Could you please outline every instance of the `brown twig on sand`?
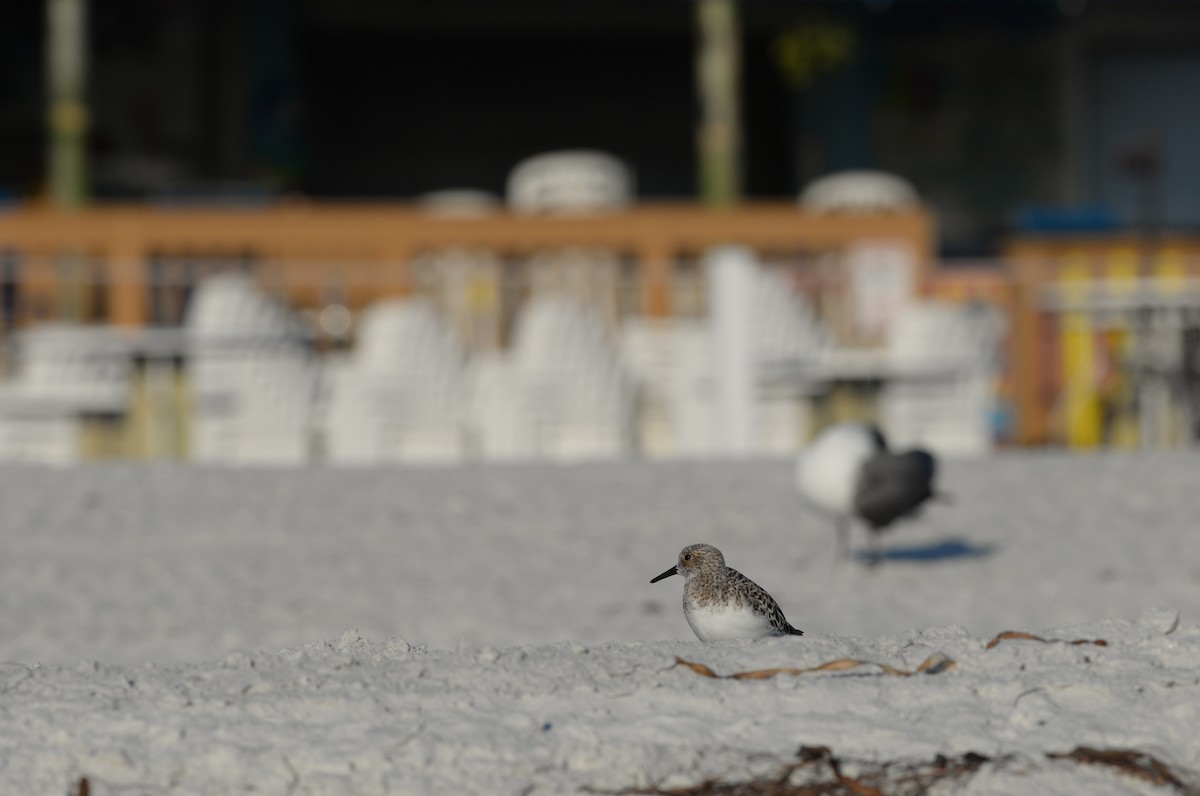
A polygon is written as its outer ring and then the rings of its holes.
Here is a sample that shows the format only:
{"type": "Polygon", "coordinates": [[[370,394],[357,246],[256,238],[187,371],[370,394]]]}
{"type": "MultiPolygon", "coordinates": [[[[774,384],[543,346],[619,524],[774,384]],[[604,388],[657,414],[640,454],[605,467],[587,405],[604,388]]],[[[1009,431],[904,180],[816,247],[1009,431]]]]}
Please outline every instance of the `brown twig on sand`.
{"type": "Polygon", "coordinates": [[[1030,633],[1019,631],[1005,631],[998,634],[985,645],[985,649],[991,649],[997,646],[1002,640],[1013,639],[1031,640],[1046,643],[1063,643],[1071,645],[1084,645],[1107,646],[1108,642],[1103,639],[1079,639],[1068,641],[1061,639],[1047,639],[1030,633]]]}
{"type": "Polygon", "coordinates": [[[693,786],[666,790],[657,788],[631,790],[626,793],[653,794],[657,796],[921,796],[936,784],[950,784],[963,777],[972,775],[985,764],[1005,762],[1007,758],[996,760],[971,752],[952,758],[939,755],[929,762],[884,761],[880,762],[847,761],[862,773],[853,776],[845,772],[845,762],[825,746],[803,746],[798,752],[799,762],[786,765],[776,774],[766,778],[744,782],[727,782],[712,778],[693,786]],[[802,771],[807,772],[807,778],[793,776],[802,771]]]}
{"type": "Polygon", "coordinates": [[[798,675],[817,672],[834,671],[844,671],[864,666],[872,666],[880,668],[885,674],[892,676],[908,677],[918,673],[936,674],[955,668],[957,663],[939,651],[928,657],[913,671],[904,670],[882,663],[846,658],[833,660],[814,667],[802,668],[785,667],[741,672],[728,675],[718,675],[705,664],[688,661],[680,657],[676,657],[676,665],[684,666],[703,676],[718,679],[754,680],[765,679],[781,674],[798,675]]]}
{"type": "Polygon", "coordinates": [[[1070,752],[1060,753],[1050,753],[1046,755],[1049,759],[1062,760],[1071,760],[1078,763],[1104,765],[1116,768],[1126,774],[1149,782],[1158,786],[1168,785],[1184,796],[1200,796],[1200,784],[1186,782],[1166,764],[1152,755],[1132,749],[1099,749],[1080,746],[1070,752]]]}
{"type": "MultiPolygon", "coordinates": [[[[655,788],[627,790],[623,793],[652,794],[656,796],[926,796],[935,785],[953,792],[961,785],[960,780],[972,776],[985,766],[995,768],[1023,759],[1013,754],[993,757],[971,752],[951,757],[939,755],[928,761],[897,760],[883,761],[849,760],[837,757],[827,746],[802,746],[797,753],[798,762],[786,764],[775,774],[749,781],[731,782],[713,778],[694,785],[668,789],[655,788]],[[847,768],[853,769],[857,774],[847,774],[847,768]]],[[[1108,766],[1154,785],[1170,787],[1181,796],[1200,796],[1197,773],[1187,769],[1173,768],[1152,755],[1135,750],[1078,747],[1070,752],[1045,754],[1047,759],[1108,766]]]]}

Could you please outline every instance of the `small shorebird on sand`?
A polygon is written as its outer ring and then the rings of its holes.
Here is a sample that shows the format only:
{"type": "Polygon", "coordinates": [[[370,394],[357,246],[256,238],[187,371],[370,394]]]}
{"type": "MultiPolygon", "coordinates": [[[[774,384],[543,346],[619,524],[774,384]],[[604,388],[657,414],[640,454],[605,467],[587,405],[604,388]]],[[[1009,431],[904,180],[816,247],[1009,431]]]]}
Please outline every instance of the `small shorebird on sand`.
{"type": "Polygon", "coordinates": [[[679,555],[678,563],[649,582],[655,582],[676,574],[684,577],[683,606],[685,617],[698,638],[705,642],[728,639],[759,639],[773,636],[804,635],[802,631],[791,626],[776,602],[763,588],[736,570],[726,566],[722,552],[709,544],[695,544],[684,548],[679,555]]]}

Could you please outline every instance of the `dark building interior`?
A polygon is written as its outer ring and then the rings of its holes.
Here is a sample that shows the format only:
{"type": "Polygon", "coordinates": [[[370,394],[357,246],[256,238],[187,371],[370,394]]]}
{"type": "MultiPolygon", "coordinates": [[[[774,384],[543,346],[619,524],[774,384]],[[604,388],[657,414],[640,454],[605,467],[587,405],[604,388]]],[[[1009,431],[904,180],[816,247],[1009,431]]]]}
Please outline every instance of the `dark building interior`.
{"type": "MultiPolygon", "coordinates": [[[[93,195],[99,199],[179,197],[258,200],[289,191],[320,198],[403,198],[449,188],[475,188],[502,195],[507,171],[525,156],[556,149],[593,148],[616,154],[634,166],[641,197],[695,196],[694,5],[686,0],[443,0],[433,3],[350,0],[109,0],[91,3],[89,97],[93,195]]],[[[815,176],[845,168],[880,168],[906,177],[938,214],[945,254],[993,253],[1029,207],[1099,207],[1097,224],[1195,226],[1200,218],[1200,157],[1186,141],[1200,130],[1200,113],[1185,95],[1200,79],[1200,8],[1185,2],[1131,3],[1097,0],[892,0],[850,1],[747,0],[741,4],[745,195],[792,198],[815,176]],[[1170,137],[1160,137],[1140,121],[1171,113],[1170,137]]],[[[43,13],[40,3],[0,0],[0,192],[20,198],[42,192],[44,99],[41,92],[43,13]]]]}

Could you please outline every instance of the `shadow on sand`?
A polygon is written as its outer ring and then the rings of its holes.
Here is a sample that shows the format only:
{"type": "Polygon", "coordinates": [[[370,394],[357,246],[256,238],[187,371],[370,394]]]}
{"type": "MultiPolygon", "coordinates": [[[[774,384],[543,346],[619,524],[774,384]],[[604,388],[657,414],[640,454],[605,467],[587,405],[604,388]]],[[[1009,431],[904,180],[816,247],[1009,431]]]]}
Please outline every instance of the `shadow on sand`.
{"type": "Polygon", "coordinates": [[[902,547],[892,547],[881,550],[877,557],[868,551],[858,551],[855,558],[868,563],[877,563],[885,561],[904,561],[927,562],[957,559],[980,558],[990,555],[996,550],[996,545],[988,544],[974,544],[963,539],[951,538],[916,546],[902,547]]]}

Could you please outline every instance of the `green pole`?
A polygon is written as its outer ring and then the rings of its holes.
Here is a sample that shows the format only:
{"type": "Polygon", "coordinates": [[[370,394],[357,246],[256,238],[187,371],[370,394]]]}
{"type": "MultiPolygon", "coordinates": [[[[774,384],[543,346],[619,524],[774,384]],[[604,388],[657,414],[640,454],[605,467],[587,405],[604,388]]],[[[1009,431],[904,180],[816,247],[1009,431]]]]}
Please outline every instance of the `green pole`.
{"type": "Polygon", "coordinates": [[[740,45],[736,0],[696,0],[697,47],[696,76],[700,110],[698,138],[700,197],[708,205],[728,205],[740,200],[742,188],[740,108],[740,45]]]}
{"type": "Polygon", "coordinates": [[[88,116],[85,95],[87,50],[86,46],[87,14],[86,0],[46,0],[47,23],[46,44],[49,106],[48,111],[49,142],[48,169],[49,196],[54,206],[65,209],[77,209],[87,202],[86,155],[86,139],[88,116]]]}
{"type": "MultiPolygon", "coordinates": [[[[87,53],[86,30],[87,0],[46,0],[46,70],[48,78],[48,192],[52,206],[61,210],[78,210],[86,204],[88,196],[86,152],[88,113],[85,98],[87,53]]],[[[77,250],[60,251],[56,257],[58,313],[59,319],[77,322],[87,320],[90,313],[86,258],[77,250]]]]}

